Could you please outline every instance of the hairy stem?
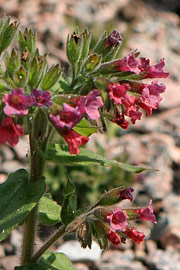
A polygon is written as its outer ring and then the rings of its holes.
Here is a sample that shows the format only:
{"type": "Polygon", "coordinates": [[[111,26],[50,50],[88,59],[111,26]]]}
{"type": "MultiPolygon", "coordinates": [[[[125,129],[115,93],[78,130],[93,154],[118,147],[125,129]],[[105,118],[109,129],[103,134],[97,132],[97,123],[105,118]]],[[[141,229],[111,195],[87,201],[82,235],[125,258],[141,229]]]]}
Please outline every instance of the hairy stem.
{"type": "MultiPolygon", "coordinates": [[[[39,150],[38,148],[41,147],[41,150],[45,151],[48,139],[47,140],[47,136],[43,137],[41,131],[42,129],[43,131],[43,123],[42,119],[38,116],[33,123],[29,120],[28,124],[29,130],[29,136],[30,148],[31,158],[30,177],[29,181],[34,182],[39,180],[43,174],[45,166],[45,161],[42,155],[40,155],[39,150]],[[38,118],[41,120],[38,124],[37,122],[38,118]]],[[[36,223],[37,217],[38,205],[36,205],[28,215],[24,224],[24,234],[23,238],[22,257],[22,265],[27,263],[30,262],[30,257],[31,259],[34,249],[34,245],[36,230],[36,223]]]]}
{"type": "Polygon", "coordinates": [[[65,234],[66,226],[64,225],[62,226],[61,226],[59,230],[57,232],[56,231],[54,235],[50,237],[46,243],[36,252],[30,260],[30,263],[32,263],[36,262],[47,249],[54,243],[63,235],[65,234]]]}

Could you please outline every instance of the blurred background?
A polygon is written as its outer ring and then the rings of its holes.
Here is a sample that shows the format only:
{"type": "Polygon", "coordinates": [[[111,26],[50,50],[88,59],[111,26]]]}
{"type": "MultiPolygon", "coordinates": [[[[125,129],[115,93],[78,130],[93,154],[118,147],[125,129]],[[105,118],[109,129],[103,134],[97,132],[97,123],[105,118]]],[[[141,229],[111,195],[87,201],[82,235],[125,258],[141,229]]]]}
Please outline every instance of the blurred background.
{"type": "MultiPolygon", "coordinates": [[[[88,144],[87,147],[106,157],[113,158],[123,162],[155,168],[160,171],[154,172],[148,172],[137,175],[133,175],[116,168],[89,167],[85,168],[62,168],[58,165],[48,164],[47,176],[47,182],[54,198],[58,203],[62,202],[61,192],[66,180],[63,171],[67,171],[72,181],[77,186],[78,200],[78,207],[85,207],[95,202],[104,191],[119,186],[132,186],[135,190],[134,206],[146,206],[152,197],[155,214],[157,218],[158,224],[154,226],[150,224],[140,223],[136,224],[137,229],[144,231],[147,236],[146,240],[142,245],[137,245],[128,240],[126,245],[111,247],[109,251],[101,253],[95,245],[93,254],[77,252],[77,254],[68,254],[73,261],[76,268],[82,270],[180,270],[180,264],[180,133],[180,0],[102,0],[98,1],[88,0],[77,1],[69,0],[0,0],[0,18],[5,14],[11,16],[12,21],[18,19],[21,24],[20,28],[31,27],[37,30],[38,46],[41,54],[49,52],[48,64],[59,63],[65,68],[69,68],[65,52],[67,35],[73,32],[77,25],[81,31],[87,26],[92,33],[92,39],[91,46],[93,47],[102,33],[106,30],[108,34],[114,29],[122,33],[124,39],[121,58],[132,50],[138,49],[142,57],[150,57],[152,65],[158,62],[160,58],[165,58],[166,68],[170,74],[169,78],[163,81],[167,87],[166,91],[163,95],[163,99],[158,110],[154,112],[152,117],[145,117],[127,130],[123,130],[114,125],[109,125],[108,134],[95,134],[88,144]],[[147,229],[147,225],[151,229],[151,233],[147,229]]],[[[0,183],[4,182],[8,173],[22,167],[28,168],[28,145],[25,137],[16,147],[12,148],[7,145],[0,145],[0,183]]],[[[22,228],[18,228],[0,246],[0,269],[12,270],[18,261],[19,246],[22,228]]],[[[39,245],[51,233],[52,228],[40,227],[39,234],[39,245]]],[[[68,251],[74,245],[77,251],[79,246],[69,238],[65,243],[59,242],[55,245],[54,250],[63,244],[68,251]]]]}

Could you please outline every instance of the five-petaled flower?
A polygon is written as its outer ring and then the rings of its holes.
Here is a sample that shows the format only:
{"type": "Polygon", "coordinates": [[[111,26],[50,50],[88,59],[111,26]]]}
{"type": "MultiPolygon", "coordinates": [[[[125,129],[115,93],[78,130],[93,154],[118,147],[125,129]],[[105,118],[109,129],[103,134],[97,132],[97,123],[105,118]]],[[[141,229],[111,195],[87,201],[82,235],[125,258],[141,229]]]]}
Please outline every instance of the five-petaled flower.
{"type": "Polygon", "coordinates": [[[12,90],[11,94],[4,94],[2,100],[2,101],[5,105],[4,109],[4,113],[9,116],[17,115],[19,116],[23,116],[28,114],[28,107],[32,106],[34,104],[34,100],[32,96],[33,95],[25,95],[24,93],[24,89],[20,88],[17,88],[12,90]]]}
{"type": "Polygon", "coordinates": [[[126,226],[129,224],[127,222],[128,216],[125,210],[123,210],[119,207],[118,207],[114,209],[111,214],[107,215],[106,219],[110,222],[110,230],[114,232],[118,231],[116,230],[124,231],[126,230],[126,226]]]}

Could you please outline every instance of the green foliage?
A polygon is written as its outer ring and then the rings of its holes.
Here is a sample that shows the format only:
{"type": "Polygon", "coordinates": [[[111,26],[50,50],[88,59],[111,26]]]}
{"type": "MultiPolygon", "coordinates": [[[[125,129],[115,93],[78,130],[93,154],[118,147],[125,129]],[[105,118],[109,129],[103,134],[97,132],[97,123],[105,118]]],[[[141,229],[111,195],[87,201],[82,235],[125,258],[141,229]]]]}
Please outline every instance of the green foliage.
{"type": "Polygon", "coordinates": [[[108,159],[95,153],[86,149],[81,149],[79,154],[77,155],[71,155],[68,150],[67,147],[62,147],[58,144],[51,144],[47,150],[44,156],[47,161],[49,161],[57,163],[61,163],[61,165],[72,166],[86,166],[99,164],[99,165],[107,167],[113,166],[118,167],[129,172],[138,173],[148,170],[150,170],[148,168],[140,167],[126,164],[113,160],[108,159]]]}
{"type": "Polygon", "coordinates": [[[10,174],[6,182],[0,185],[0,242],[7,237],[11,231],[19,225],[23,223],[25,219],[28,214],[35,206],[45,191],[45,186],[44,179],[40,179],[33,183],[29,183],[27,170],[22,169],[10,174]]]}
{"type": "Polygon", "coordinates": [[[50,252],[46,252],[37,263],[24,265],[23,266],[15,267],[15,270],[54,270],[75,270],[75,269],[69,259],[65,254],[61,253],[50,252]]]}
{"type": "Polygon", "coordinates": [[[38,213],[38,220],[41,225],[44,225],[49,226],[55,224],[61,220],[60,216],[61,214],[61,206],[56,203],[56,202],[52,200],[51,196],[52,195],[48,193],[41,197],[41,198],[39,202],[38,213]]]}
{"type": "Polygon", "coordinates": [[[55,66],[51,66],[51,68],[47,71],[45,76],[44,77],[42,83],[42,90],[47,90],[54,86],[57,81],[59,80],[61,73],[60,66],[58,65],[53,65],[55,66]]]}
{"type": "Polygon", "coordinates": [[[26,48],[29,52],[33,54],[35,51],[37,47],[36,46],[36,31],[32,31],[31,29],[26,28],[24,32],[19,31],[18,35],[18,39],[19,47],[22,54],[26,48]]]}
{"type": "Polygon", "coordinates": [[[17,21],[10,23],[10,18],[6,16],[4,16],[2,20],[0,22],[0,55],[5,49],[9,48],[8,47],[11,43],[12,42],[17,31],[18,25],[17,21]]]}
{"type": "Polygon", "coordinates": [[[87,136],[87,137],[91,135],[97,131],[97,127],[92,126],[86,119],[82,119],[73,129],[74,130],[78,133],[83,136],[87,136]]]}
{"type": "MultiPolygon", "coordinates": [[[[96,165],[88,166],[84,166],[64,167],[59,164],[54,165],[53,163],[49,163],[47,167],[46,177],[47,183],[54,198],[61,204],[62,202],[61,191],[65,186],[66,179],[64,175],[63,171],[67,171],[69,176],[71,180],[75,185],[77,194],[78,206],[83,208],[96,203],[99,198],[104,191],[109,190],[115,187],[124,186],[128,186],[132,185],[133,181],[133,177],[132,173],[122,170],[118,167],[105,167],[96,165]]],[[[131,162],[126,155],[121,155],[121,157],[117,156],[116,159],[122,162],[131,162]]],[[[96,146],[96,150],[100,155],[104,156],[105,154],[104,150],[98,143],[96,146]]]]}

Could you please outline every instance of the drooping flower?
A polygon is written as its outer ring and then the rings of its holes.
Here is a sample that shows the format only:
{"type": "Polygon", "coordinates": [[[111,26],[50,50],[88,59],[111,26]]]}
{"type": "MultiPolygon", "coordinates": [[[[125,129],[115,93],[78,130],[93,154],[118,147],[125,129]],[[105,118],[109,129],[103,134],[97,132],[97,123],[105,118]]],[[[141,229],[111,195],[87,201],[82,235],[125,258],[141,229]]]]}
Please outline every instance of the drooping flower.
{"type": "Polygon", "coordinates": [[[151,199],[148,206],[149,207],[137,209],[136,208],[135,212],[138,216],[138,219],[142,220],[151,221],[154,223],[158,223],[156,222],[156,218],[153,212],[152,201],[151,199]]]}
{"type": "Polygon", "coordinates": [[[107,215],[106,219],[110,222],[110,229],[111,231],[116,232],[117,230],[124,231],[126,230],[126,226],[129,224],[127,222],[128,216],[125,210],[122,210],[122,209],[118,207],[114,209],[111,214],[107,215]]]}
{"type": "Polygon", "coordinates": [[[79,152],[79,146],[85,145],[88,142],[89,138],[81,135],[74,131],[75,130],[70,130],[70,131],[63,135],[63,137],[67,143],[69,148],[70,153],[73,154],[78,154],[79,152]]]}
{"type": "Polygon", "coordinates": [[[103,105],[103,102],[101,96],[100,97],[100,92],[98,89],[94,89],[86,96],[85,96],[75,99],[75,107],[76,105],[79,109],[82,115],[85,114],[91,119],[93,120],[97,120],[100,116],[99,111],[99,107],[100,109],[103,105]]]}
{"type": "Polygon", "coordinates": [[[125,231],[123,233],[127,236],[133,240],[138,244],[139,244],[143,241],[145,237],[144,233],[140,232],[135,229],[131,227],[127,227],[125,231]]]}
{"type": "Polygon", "coordinates": [[[107,39],[106,46],[107,47],[112,46],[110,47],[116,46],[122,43],[123,39],[122,35],[116,30],[113,30],[110,34],[107,39]]]}
{"type": "Polygon", "coordinates": [[[24,95],[24,89],[20,88],[17,88],[12,90],[11,94],[4,94],[2,98],[2,101],[5,105],[4,109],[4,113],[9,116],[15,115],[22,116],[27,115],[28,113],[28,109],[26,109],[34,104],[34,100],[32,96],[30,95],[24,95]]]}
{"type": "Polygon", "coordinates": [[[167,78],[169,74],[165,69],[165,65],[164,58],[160,59],[160,63],[156,64],[157,65],[150,66],[150,60],[146,58],[140,58],[140,62],[139,69],[142,71],[140,72],[144,72],[144,74],[143,78],[167,78]]]}
{"type": "Polygon", "coordinates": [[[33,96],[35,100],[35,105],[41,107],[50,108],[52,104],[51,96],[49,91],[42,91],[37,89],[33,89],[33,96]]]}
{"type": "Polygon", "coordinates": [[[120,236],[115,232],[114,232],[110,230],[108,233],[107,237],[110,242],[115,245],[119,245],[121,242],[120,236]]]}
{"type": "Polygon", "coordinates": [[[11,146],[15,146],[19,141],[19,137],[24,135],[24,129],[21,125],[17,124],[16,126],[12,118],[11,117],[7,117],[3,119],[0,128],[0,144],[2,144],[6,142],[8,142],[11,146]]]}

